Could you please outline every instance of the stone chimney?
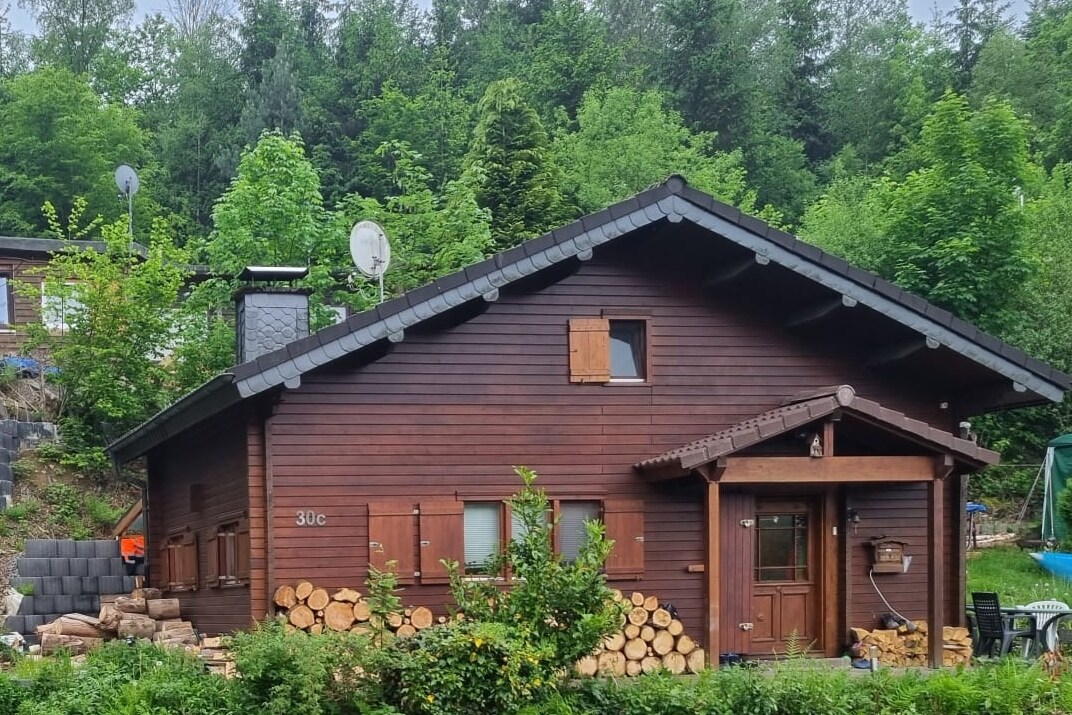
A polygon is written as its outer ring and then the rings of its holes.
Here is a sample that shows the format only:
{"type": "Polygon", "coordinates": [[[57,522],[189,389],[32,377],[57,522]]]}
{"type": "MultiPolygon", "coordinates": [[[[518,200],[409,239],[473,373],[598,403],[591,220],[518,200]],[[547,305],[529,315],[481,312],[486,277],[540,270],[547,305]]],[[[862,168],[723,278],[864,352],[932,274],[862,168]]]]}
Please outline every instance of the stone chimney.
{"type": "Polygon", "coordinates": [[[249,282],[237,291],[235,296],[237,353],[237,363],[245,363],[309,335],[309,290],[294,287],[293,282],[305,277],[309,270],[304,267],[267,267],[251,266],[244,269],[237,278],[249,282]]]}

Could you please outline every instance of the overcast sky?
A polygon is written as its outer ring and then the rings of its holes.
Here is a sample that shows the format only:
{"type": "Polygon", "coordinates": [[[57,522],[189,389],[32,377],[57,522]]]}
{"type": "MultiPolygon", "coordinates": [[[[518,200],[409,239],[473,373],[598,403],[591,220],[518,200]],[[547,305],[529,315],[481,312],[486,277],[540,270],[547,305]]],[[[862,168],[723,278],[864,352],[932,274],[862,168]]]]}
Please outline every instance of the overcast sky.
{"type": "MultiPolygon", "coordinates": [[[[909,7],[914,20],[930,22],[936,8],[943,14],[956,4],[956,0],[909,0],[909,7]]],[[[28,12],[19,7],[16,0],[11,0],[10,18],[15,29],[30,33],[36,29],[32,18],[28,12]]],[[[167,0],[137,0],[137,18],[159,12],[167,15],[167,0]]],[[[1022,19],[1023,14],[1026,10],[1028,0],[1012,0],[1010,11],[1018,15],[1018,19],[1022,19]]],[[[418,0],[418,5],[428,5],[427,0],[418,0]]]]}

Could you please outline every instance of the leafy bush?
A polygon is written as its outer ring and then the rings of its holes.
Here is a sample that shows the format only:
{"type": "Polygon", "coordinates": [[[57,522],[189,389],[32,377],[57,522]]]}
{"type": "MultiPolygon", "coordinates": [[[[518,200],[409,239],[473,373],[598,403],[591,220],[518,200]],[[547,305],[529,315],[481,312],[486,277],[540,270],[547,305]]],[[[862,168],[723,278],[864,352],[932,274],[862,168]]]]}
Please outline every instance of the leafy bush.
{"type": "Polygon", "coordinates": [[[8,507],[3,513],[6,518],[14,522],[22,522],[37,515],[41,508],[41,504],[35,499],[30,498],[8,507]]]}
{"type": "Polygon", "coordinates": [[[551,546],[555,524],[547,518],[549,503],[545,493],[535,487],[536,473],[519,466],[515,470],[524,483],[523,489],[508,502],[519,523],[521,535],[512,539],[490,567],[492,573],[507,571],[514,579],[511,589],[501,590],[494,581],[465,579],[457,563],[450,564],[452,592],[459,607],[470,620],[505,624],[515,627],[535,644],[550,646],[552,655],[547,661],[546,679],[551,679],[555,671],[567,670],[580,658],[592,652],[602,638],[620,627],[622,608],[613,602],[602,569],[614,543],[607,540],[601,522],[586,523],[586,539],[573,562],[566,562],[551,546]]]}
{"type": "Polygon", "coordinates": [[[361,712],[366,700],[362,664],[366,658],[367,640],[347,633],[330,633],[314,636],[301,631],[287,633],[281,622],[267,622],[260,625],[251,633],[239,633],[234,637],[233,652],[237,669],[240,674],[239,700],[248,712],[272,715],[291,715],[295,713],[329,715],[361,712]]]}
{"type": "Polygon", "coordinates": [[[89,654],[83,667],[76,670],[66,658],[52,658],[38,671],[18,711],[19,715],[100,715],[114,713],[163,713],[209,715],[231,715],[236,713],[233,682],[205,673],[200,662],[182,651],[163,649],[146,644],[128,645],[124,642],[112,642],[89,654]]]}
{"type": "Polygon", "coordinates": [[[552,685],[546,680],[547,664],[554,651],[547,645],[539,646],[521,634],[519,629],[499,623],[454,622],[425,629],[412,638],[395,640],[382,654],[380,664],[386,698],[408,715],[450,715],[485,712],[506,715],[517,712],[527,703],[540,700],[552,685]]]}
{"type": "Polygon", "coordinates": [[[84,502],[85,512],[94,525],[101,527],[111,527],[123,514],[123,510],[112,506],[107,502],[100,498],[93,495],[86,495],[84,502]]]}

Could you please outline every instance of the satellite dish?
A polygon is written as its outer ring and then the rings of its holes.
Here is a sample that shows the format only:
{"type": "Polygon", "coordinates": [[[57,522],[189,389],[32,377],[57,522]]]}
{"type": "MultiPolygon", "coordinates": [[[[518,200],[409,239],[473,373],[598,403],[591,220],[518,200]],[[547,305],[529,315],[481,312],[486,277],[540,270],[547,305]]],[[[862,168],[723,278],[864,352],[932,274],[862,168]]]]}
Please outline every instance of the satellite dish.
{"type": "Polygon", "coordinates": [[[136,171],[128,165],[124,164],[118,167],[115,172],[115,181],[122,195],[128,199],[138,192],[140,184],[136,171]]]}
{"type": "Polygon", "coordinates": [[[391,249],[384,230],[378,223],[371,221],[361,221],[353,227],[350,236],[350,249],[356,268],[365,276],[371,278],[382,278],[390,264],[391,256],[391,249]]]}

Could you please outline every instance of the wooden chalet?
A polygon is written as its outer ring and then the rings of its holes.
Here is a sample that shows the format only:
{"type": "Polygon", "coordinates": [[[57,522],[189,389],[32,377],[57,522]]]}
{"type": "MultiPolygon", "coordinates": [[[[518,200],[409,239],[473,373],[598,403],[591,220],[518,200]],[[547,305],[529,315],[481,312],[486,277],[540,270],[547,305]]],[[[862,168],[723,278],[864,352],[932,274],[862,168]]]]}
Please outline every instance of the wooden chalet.
{"type": "Polygon", "coordinates": [[[888,609],[871,580],[900,614],[929,621],[933,639],[964,619],[964,488],[968,474],[999,459],[967,438],[963,420],[983,412],[1061,401],[1070,378],[914,295],[671,179],[634,197],[297,341],[279,345],[206,383],[110,446],[117,462],[148,458],[147,507],[151,584],[173,592],[198,628],[210,633],[245,628],[268,613],[275,586],[307,579],[329,587],[361,587],[370,562],[397,561],[406,602],[444,609],[449,598],[442,558],[457,559],[478,577],[485,556],[512,532],[503,500],[520,487],[511,465],[535,468],[559,518],[556,546],[568,556],[577,546],[582,519],[599,515],[616,545],[606,570],[612,586],[655,594],[675,607],[688,631],[703,635],[708,652],[768,655],[781,651],[794,631],[816,654],[839,655],[853,626],[873,629],[888,609]],[[875,538],[887,540],[875,573],[875,538]]]}
{"type": "MultiPolygon", "coordinates": [[[[63,241],[54,239],[0,236],[0,356],[19,354],[29,337],[25,327],[28,323],[44,322],[50,330],[61,333],[66,329],[63,306],[46,296],[41,288],[43,282],[42,271],[54,255],[75,246],[93,250],[104,250],[106,244],[98,241],[63,241]],[[16,288],[16,284],[34,287],[37,291],[19,292],[16,288]]],[[[146,254],[146,247],[133,243],[134,250],[142,256],[146,254]]]]}

